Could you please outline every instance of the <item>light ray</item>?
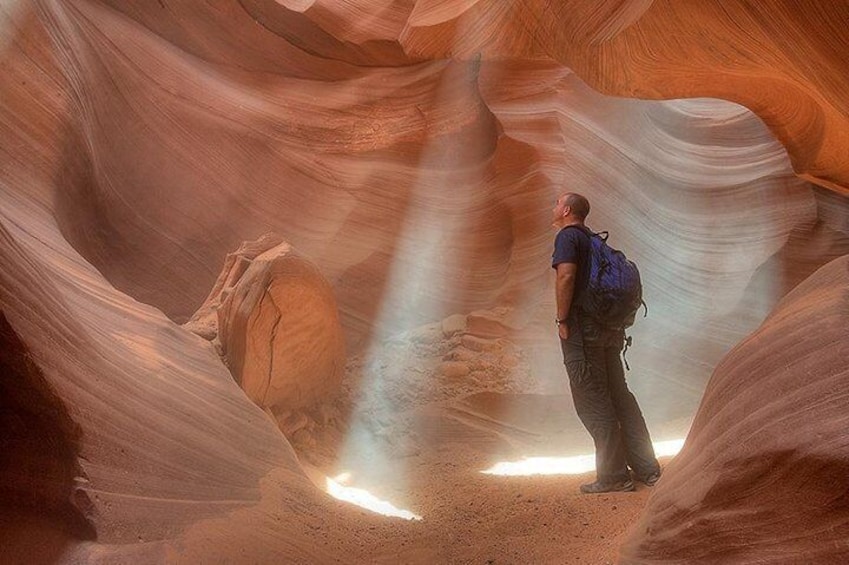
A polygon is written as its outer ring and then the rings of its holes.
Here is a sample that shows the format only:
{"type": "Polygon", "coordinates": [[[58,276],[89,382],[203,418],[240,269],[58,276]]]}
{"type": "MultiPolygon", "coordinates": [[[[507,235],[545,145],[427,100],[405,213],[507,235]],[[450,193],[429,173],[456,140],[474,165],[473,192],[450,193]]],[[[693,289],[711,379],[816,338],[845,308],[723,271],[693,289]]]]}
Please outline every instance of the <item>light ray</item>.
{"type": "MultiPolygon", "coordinates": [[[[464,292],[463,281],[456,280],[456,274],[464,272],[464,253],[457,251],[458,243],[468,240],[470,211],[479,210],[486,202],[487,195],[479,189],[486,166],[486,161],[476,159],[469,136],[452,135],[465,129],[437,111],[425,117],[432,140],[424,143],[418,163],[411,170],[410,184],[403,207],[396,212],[404,215],[394,242],[391,262],[386,277],[384,293],[373,319],[370,341],[363,349],[360,379],[356,390],[352,391],[353,403],[349,426],[338,461],[342,467],[354,471],[361,477],[389,476],[394,488],[401,490],[406,486],[407,474],[404,459],[396,456],[392,442],[386,439],[391,435],[396,416],[406,408],[396,391],[411,374],[411,368],[398,360],[400,353],[393,344],[410,349],[415,344],[406,332],[427,322],[437,322],[452,313],[450,306],[456,294],[464,292]]],[[[432,105],[437,109],[453,108],[467,120],[474,116],[463,112],[465,96],[475,88],[478,63],[444,62],[432,105]]]]}

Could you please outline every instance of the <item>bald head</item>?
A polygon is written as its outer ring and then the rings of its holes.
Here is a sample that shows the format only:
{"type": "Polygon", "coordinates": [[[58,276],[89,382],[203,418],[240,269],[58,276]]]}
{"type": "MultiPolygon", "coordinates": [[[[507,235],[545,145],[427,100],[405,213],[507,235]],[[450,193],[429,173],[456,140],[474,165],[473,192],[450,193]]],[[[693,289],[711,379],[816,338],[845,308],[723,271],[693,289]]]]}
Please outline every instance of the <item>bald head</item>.
{"type": "Polygon", "coordinates": [[[590,212],[590,205],[588,200],[582,195],[575,193],[568,193],[564,195],[564,206],[570,208],[572,214],[577,219],[584,221],[590,212]]]}
{"type": "Polygon", "coordinates": [[[552,223],[553,227],[560,229],[568,225],[583,224],[590,211],[590,205],[587,199],[582,195],[575,193],[565,193],[558,198],[552,211],[553,213],[552,223]]]}

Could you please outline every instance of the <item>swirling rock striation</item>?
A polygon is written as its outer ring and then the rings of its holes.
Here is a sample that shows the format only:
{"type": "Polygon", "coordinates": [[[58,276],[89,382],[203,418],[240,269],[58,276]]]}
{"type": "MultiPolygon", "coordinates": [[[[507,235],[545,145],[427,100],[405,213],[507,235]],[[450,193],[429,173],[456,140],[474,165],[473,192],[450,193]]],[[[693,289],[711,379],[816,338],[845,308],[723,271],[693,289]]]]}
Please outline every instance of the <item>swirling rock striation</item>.
{"type": "Polygon", "coordinates": [[[639,522],[622,548],[622,563],[713,563],[721,561],[769,563],[807,562],[836,564],[849,558],[849,489],[845,480],[849,471],[849,443],[845,431],[849,423],[846,407],[849,402],[849,372],[844,361],[849,353],[849,258],[843,257],[825,265],[786,296],[760,328],[724,358],[713,375],[682,452],[667,469],[639,522]]]}
{"type": "Polygon", "coordinates": [[[611,0],[603,2],[535,0],[527,1],[455,3],[453,10],[435,8],[443,2],[418,1],[416,10],[432,15],[401,38],[407,50],[420,56],[497,57],[547,55],[572,68],[593,87],[607,94],[645,98],[716,97],[743,104],[758,114],[786,146],[796,172],[805,179],[843,193],[849,192],[849,163],[845,151],[849,121],[845,53],[849,45],[849,4],[833,2],[783,0],[776,2],[676,0],[611,0]]]}
{"type": "MultiPolygon", "coordinates": [[[[612,230],[614,242],[642,265],[653,316],[641,323],[633,363],[645,377],[634,381],[654,423],[687,419],[697,404],[714,363],[761,322],[782,295],[823,264],[849,251],[846,187],[845,6],[841,3],[775,3],[773,12],[748,2],[441,2],[346,3],[251,0],[221,2],[41,0],[0,5],[4,79],[0,88],[0,309],[3,313],[4,368],[39,392],[14,413],[56,405],[57,416],[14,448],[24,462],[44,464],[27,446],[56,429],[63,456],[41,485],[10,481],[21,497],[40,491],[58,547],[68,560],[207,561],[213,556],[260,561],[273,554],[304,562],[363,557],[364,547],[341,535],[326,551],[314,549],[315,531],[344,530],[370,540],[367,519],[351,515],[317,494],[272,421],[239,388],[211,345],[181,328],[215,285],[222,259],[241,243],[275,231],[313,262],[332,289],[351,352],[367,349],[374,335],[497,305],[509,306],[515,316],[504,327],[530,334],[536,373],[563,382],[556,342],[551,343],[548,208],[564,188],[585,192],[593,202],[592,226],[612,230]],[[607,93],[645,97],[720,96],[750,107],[710,99],[658,102],[626,100],[593,93],[579,77],[607,93]],[[814,188],[793,172],[831,189],[814,188]]],[[[772,366],[743,346],[716,373],[752,367],[743,409],[755,415],[757,383],[772,366]]],[[[812,308],[799,318],[808,337],[833,330],[814,293],[790,302],[812,308]]],[[[642,531],[632,538],[627,556],[658,560],[676,550],[642,531]]],[[[36,544],[25,505],[3,501],[12,534],[36,544]]],[[[672,468],[658,491],[658,502],[680,495],[681,473],[672,468]]],[[[796,455],[783,456],[798,433],[769,446],[779,472],[796,455]]],[[[248,308],[228,335],[247,337],[255,301],[247,299],[248,308]]],[[[701,415],[690,443],[708,446],[713,428],[701,415]]],[[[240,370],[256,357],[226,342],[240,370]]],[[[705,552],[703,531],[694,530],[687,547],[705,552]]],[[[322,359],[340,359],[337,329],[332,323],[333,353],[322,359]]],[[[327,288],[316,308],[333,316],[327,288]]],[[[777,415],[787,404],[775,400],[762,409],[777,415]]],[[[11,465],[3,475],[21,478],[24,467],[11,465]]],[[[794,370],[774,383],[793,388],[794,370]]],[[[646,516],[646,525],[666,519],[663,512],[646,516]]],[[[829,426],[834,412],[813,412],[829,426]]],[[[750,484],[742,471],[732,489],[750,484]]],[[[245,299],[263,284],[237,291],[245,299]]],[[[843,285],[829,266],[827,282],[843,285]]],[[[680,463],[699,460],[690,450],[680,463]]]]}

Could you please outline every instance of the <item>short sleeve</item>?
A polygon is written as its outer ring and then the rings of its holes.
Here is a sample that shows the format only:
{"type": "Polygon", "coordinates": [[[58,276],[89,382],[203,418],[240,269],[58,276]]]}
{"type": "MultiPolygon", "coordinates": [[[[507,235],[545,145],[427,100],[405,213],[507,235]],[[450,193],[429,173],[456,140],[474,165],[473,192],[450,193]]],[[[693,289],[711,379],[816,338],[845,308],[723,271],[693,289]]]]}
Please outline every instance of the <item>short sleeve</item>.
{"type": "Polygon", "coordinates": [[[556,268],[558,264],[565,263],[573,263],[577,264],[579,260],[579,247],[577,239],[578,230],[574,229],[561,229],[556,236],[554,252],[552,256],[552,268],[556,268]]]}

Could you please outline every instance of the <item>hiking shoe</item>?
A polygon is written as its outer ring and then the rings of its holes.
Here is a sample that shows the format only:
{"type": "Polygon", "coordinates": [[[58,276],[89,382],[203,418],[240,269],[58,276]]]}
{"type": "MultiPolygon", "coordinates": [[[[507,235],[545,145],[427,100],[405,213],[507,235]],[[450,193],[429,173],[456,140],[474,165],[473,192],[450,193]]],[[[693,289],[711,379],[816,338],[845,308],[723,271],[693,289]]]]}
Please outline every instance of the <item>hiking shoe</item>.
{"type": "Polygon", "coordinates": [[[588,494],[594,494],[612,492],[629,492],[635,490],[634,483],[629,479],[620,481],[606,482],[596,481],[592,483],[581,485],[580,488],[581,493],[588,494]]]}
{"type": "Polygon", "coordinates": [[[661,475],[661,471],[659,469],[658,471],[637,479],[642,482],[647,486],[651,487],[655,485],[658,481],[661,475]]]}

